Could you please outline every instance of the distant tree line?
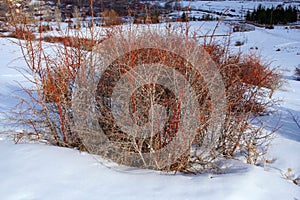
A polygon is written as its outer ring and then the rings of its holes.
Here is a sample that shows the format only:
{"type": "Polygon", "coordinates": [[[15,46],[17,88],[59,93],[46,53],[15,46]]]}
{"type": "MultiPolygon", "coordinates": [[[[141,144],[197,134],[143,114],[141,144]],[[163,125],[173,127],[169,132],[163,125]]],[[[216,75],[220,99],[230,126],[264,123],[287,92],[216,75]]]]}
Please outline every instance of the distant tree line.
{"type": "Polygon", "coordinates": [[[261,24],[283,24],[292,23],[297,21],[297,15],[298,11],[296,7],[297,6],[291,6],[285,7],[282,5],[278,5],[275,9],[274,7],[270,8],[266,8],[260,4],[252,13],[249,10],[246,15],[246,20],[255,22],[261,24]]]}
{"type": "Polygon", "coordinates": [[[200,17],[194,17],[196,16],[190,17],[184,12],[183,13],[181,16],[181,21],[185,22],[190,21],[210,21],[219,20],[219,17],[213,17],[213,16],[209,14],[205,14],[200,17]]]}

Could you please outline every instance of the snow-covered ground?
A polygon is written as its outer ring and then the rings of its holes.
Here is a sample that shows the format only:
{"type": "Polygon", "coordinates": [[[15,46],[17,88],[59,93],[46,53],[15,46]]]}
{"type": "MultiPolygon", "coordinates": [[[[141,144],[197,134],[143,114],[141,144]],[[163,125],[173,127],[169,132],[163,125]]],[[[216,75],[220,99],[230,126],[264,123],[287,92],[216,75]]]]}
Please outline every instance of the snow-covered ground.
{"type": "MultiPolygon", "coordinates": [[[[267,118],[266,123],[271,126],[281,125],[266,157],[272,163],[267,163],[265,167],[248,165],[240,161],[227,161],[223,174],[211,174],[191,175],[179,174],[175,175],[152,171],[119,166],[103,160],[99,157],[75,150],[40,144],[30,144],[26,143],[15,145],[9,135],[0,133],[0,199],[9,200],[54,199],[176,199],[226,199],[230,200],[275,199],[300,200],[300,186],[293,183],[292,179],[300,176],[300,130],[293,121],[290,113],[300,116],[300,83],[292,79],[293,71],[300,63],[300,30],[281,27],[275,27],[274,31],[256,27],[256,31],[241,33],[233,33],[231,40],[233,44],[237,41],[243,41],[245,45],[237,47],[233,46],[233,50],[247,52],[256,51],[261,54],[265,60],[272,61],[272,67],[280,66],[285,82],[281,90],[277,91],[274,96],[283,100],[277,108],[279,112],[267,118]],[[288,172],[290,167],[290,180],[283,175],[288,172]]],[[[24,65],[20,51],[17,46],[7,39],[0,38],[0,131],[6,129],[4,121],[5,114],[17,101],[13,98],[18,92],[18,87],[17,81],[24,85],[29,83],[13,68],[24,65]]],[[[192,28],[207,34],[216,22],[191,22],[192,28]]],[[[227,24],[221,24],[218,34],[226,33],[231,29],[227,24]]]]}

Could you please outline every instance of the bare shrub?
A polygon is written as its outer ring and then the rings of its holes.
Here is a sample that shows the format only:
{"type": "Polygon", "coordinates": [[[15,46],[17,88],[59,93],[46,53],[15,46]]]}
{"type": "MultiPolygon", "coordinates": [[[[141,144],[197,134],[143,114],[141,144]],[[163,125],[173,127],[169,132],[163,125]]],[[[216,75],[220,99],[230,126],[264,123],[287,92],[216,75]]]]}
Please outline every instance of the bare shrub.
{"type": "MultiPolygon", "coordinates": [[[[151,164],[144,162],[144,154],[151,151],[155,152],[169,144],[176,135],[179,124],[177,119],[182,117],[176,109],[168,115],[169,119],[166,129],[158,134],[152,132],[153,137],[139,139],[140,129],[131,129],[131,134],[126,134],[116,123],[112,110],[114,106],[113,92],[117,83],[123,75],[140,64],[158,63],[169,66],[173,66],[176,70],[188,74],[186,78],[192,82],[192,86],[198,96],[197,100],[202,107],[200,109],[199,126],[195,137],[191,143],[196,152],[193,156],[189,150],[179,156],[175,162],[161,169],[158,164],[154,169],[191,172],[191,165],[200,164],[204,169],[214,167],[213,161],[221,155],[231,159],[238,153],[244,154],[248,163],[259,163],[272,137],[272,133],[264,132],[262,124],[252,124],[259,116],[268,114],[270,107],[275,103],[271,99],[272,93],[277,89],[279,82],[279,76],[267,63],[263,64],[259,56],[251,55],[230,55],[225,47],[214,44],[204,44],[205,48],[217,65],[217,69],[220,73],[225,87],[227,105],[224,122],[219,130],[211,135],[208,127],[213,123],[209,117],[212,110],[211,96],[208,89],[200,75],[189,68],[189,64],[178,60],[178,56],[174,56],[167,51],[162,51],[158,49],[146,49],[130,51],[126,56],[116,60],[103,72],[105,78],[101,78],[95,90],[97,95],[96,102],[100,115],[91,117],[99,119],[102,130],[107,138],[106,142],[110,142],[118,148],[108,153],[116,156],[112,159],[123,164],[149,168],[151,164]],[[140,155],[143,161],[133,163],[129,156],[135,153],[140,155]],[[206,146],[207,134],[210,141],[217,141],[216,145],[206,146]],[[125,157],[120,156],[122,150],[127,152],[125,157]]],[[[151,120],[149,116],[150,108],[157,102],[171,110],[181,105],[176,101],[172,100],[174,96],[172,92],[162,89],[160,85],[146,84],[139,89],[135,89],[135,82],[139,80],[135,75],[128,75],[133,85],[126,85],[127,91],[135,91],[130,98],[129,109],[133,114],[125,119],[123,123],[143,125],[151,120]],[[128,120],[133,117],[133,121],[128,120]]],[[[179,44],[168,41],[171,48],[176,49],[175,45],[192,54],[192,45],[186,48],[179,44]]],[[[163,43],[160,39],[144,34],[154,43],[163,43]]],[[[83,131],[88,132],[94,127],[91,122],[79,126],[93,127],[83,131]]],[[[135,33],[131,32],[127,34],[121,33],[121,40],[135,33]]],[[[126,49],[132,48],[130,44],[120,45],[126,49]]],[[[177,144],[178,149],[184,147],[183,142],[177,144]]],[[[185,34],[179,37],[189,40],[185,34]]],[[[95,148],[95,152],[104,151],[95,148]]],[[[157,121],[157,127],[162,125],[157,121]]],[[[106,50],[110,48],[102,48],[106,50]]]]}
{"type": "Polygon", "coordinates": [[[36,38],[35,34],[34,34],[33,30],[29,30],[28,27],[24,27],[20,28],[16,27],[14,31],[7,36],[9,37],[18,39],[27,40],[35,40],[36,38]]]}
{"type": "Polygon", "coordinates": [[[113,10],[104,10],[104,12],[102,14],[103,22],[105,26],[109,26],[120,25],[122,23],[122,19],[118,16],[117,12],[113,10]]]}
{"type": "Polygon", "coordinates": [[[40,33],[45,32],[52,31],[53,30],[52,25],[51,27],[48,23],[48,25],[40,25],[38,28],[38,30],[40,33]]]}
{"type": "Polygon", "coordinates": [[[270,111],[270,109],[276,102],[271,99],[273,92],[279,87],[280,77],[275,69],[271,69],[268,63],[263,63],[258,55],[244,55],[240,54],[232,55],[228,55],[226,49],[221,46],[212,44],[204,46],[217,64],[219,70],[222,74],[226,89],[227,107],[226,117],[220,135],[219,145],[217,149],[222,152],[222,154],[229,158],[234,157],[235,153],[240,152],[244,152],[248,163],[257,163],[265,152],[265,151],[260,148],[267,147],[272,137],[272,133],[268,133],[263,130],[262,124],[254,125],[251,122],[258,120],[257,116],[267,115],[270,111]]]}
{"type": "Polygon", "coordinates": [[[51,43],[60,43],[67,47],[71,47],[78,48],[82,50],[90,51],[94,48],[93,47],[97,45],[103,41],[103,39],[94,40],[89,38],[76,37],[72,36],[45,36],[44,38],[43,36],[43,41],[51,43]]]}
{"type": "MultiPolygon", "coordinates": [[[[90,50],[96,42],[92,42],[91,39],[84,39],[80,32],[72,37],[62,34],[58,39],[54,37],[47,40],[53,42],[60,42],[63,44],[51,44],[43,42],[42,32],[49,31],[47,27],[41,24],[28,24],[25,20],[21,21],[17,20],[26,14],[22,13],[16,13],[12,4],[9,17],[8,15],[8,20],[11,30],[15,30],[11,35],[21,40],[17,43],[20,47],[27,65],[25,68],[16,69],[25,76],[32,84],[33,88],[24,88],[20,85],[28,96],[20,98],[20,103],[14,109],[12,118],[19,125],[25,127],[30,135],[34,134],[38,139],[47,141],[55,145],[70,147],[76,147],[80,149],[84,149],[84,147],[73,130],[73,126],[71,106],[71,99],[73,84],[78,70],[83,60],[87,59],[87,53],[86,49],[90,50]],[[38,39],[36,41],[34,31],[39,31],[38,39]]],[[[21,136],[29,135],[21,133],[21,136]]]]}
{"type": "Polygon", "coordinates": [[[24,57],[28,65],[29,72],[32,77],[27,77],[34,84],[34,89],[23,88],[29,97],[29,100],[23,99],[19,107],[27,109],[28,112],[22,114],[22,123],[32,126],[32,130],[38,137],[46,139],[50,143],[61,146],[76,147],[83,148],[80,143],[79,139],[72,130],[73,121],[72,120],[71,103],[72,83],[73,83],[78,69],[80,65],[81,59],[84,59],[85,55],[81,50],[69,48],[62,46],[55,46],[56,54],[47,54],[41,47],[41,41],[37,42],[26,40],[26,46],[21,46],[24,53],[24,57]]]}
{"type": "MultiPolygon", "coordinates": [[[[231,55],[226,46],[211,43],[202,45],[206,52],[202,51],[196,38],[187,37],[188,28],[173,32],[154,29],[149,26],[137,27],[129,27],[127,32],[118,27],[107,33],[104,39],[115,38],[110,40],[103,40],[91,25],[90,29],[91,37],[69,36],[48,37],[43,39],[53,44],[45,44],[41,36],[37,42],[21,31],[21,35],[26,41],[19,43],[27,65],[27,72],[32,76],[27,78],[33,83],[34,89],[23,88],[30,98],[22,100],[20,105],[22,117],[17,121],[31,127],[36,136],[58,146],[74,147],[104,156],[122,164],[153,169],[192,172],[215,168],[214,160],[221,156],[232,158],[238,153],[243,153],[248,163],[256,163],[264,151],[260,150],[270,141],[271,135],[263,131],[262,125],[256,126],[251,123],[259,116],[267,114],[273,102],[270,98],[279,84],[279,75],[254,55],[231,55]],[[219,109],[219,102],[227,101],[227,105],[219,109]],[[149,72],[154,73],[154,76],[144,77],[149,72]],[[172,66],[170,71],[161,66],[172,66]],[[194,169],[195,164],[202,167],[194,169]],[[94,44],[101,44],[96,49],[94,44]],[[205,57],[208,52],[211,58],[205,57]],[[173,84],[173,89],[167,88],[173,84]],[[197,66],[199,60],[203,62],[197,66]]],[[[30,31],[28,24],[11,23],[15,27],[22,27],[30,31]]]]}
{"type": "MultiPolygon", "coordinates": [[[[202,126],[210,126],[204,119],[209,118],[211,101],[217,101],[208,89],[211,83],[205,83],[203,76],[190,63],[204,59],[196,56],[202,53],[196,49],[198,43],[193,40],[185,40],[181,37],[169,35],[160,35],[157,31],[146,27],[142,30],[131,29],[127,32],[118,32],[116,37],[101,44],[98,50],[101,64],[98,68],[101,72],[100,78],[95,80],[85,77],[79,79],[77,93],[74,94],[75,98],[73,106],[77,123],[78,131],[87,136],[84,140],[85,144],[95,147],[92,152],[106,156],[122,164],[162,170],[182,170],[187,168],[190,146],[199,127],[195,126],[188,130],[190,123],[187,119],[192,118],[194,124],[199,124],[197,112],[202,112],[202,126]],[[99,145],[99,139],[95,140],[97,136],[92,133],[102,132],[106,142],[99,145]],[[194,89],[195,95],[190,94],[185,85],[188,83],[194,89]],[[84,100],[90,93],[94,94],[94,90],[96,97],[94,104],[93,97],[84,100]],[[173,74],[176,70],[182,76],[183,80],[173,74]],[[96,118],[98,124],[99,128],[92,124],[96,118]],[[93,112],[85,114],[86,110],[96,110],[93,112]],[[189,57],[186,61],[179,54],[189,57]],[[202,106],[197,107],[193,106],[194,102],[202,106]],[[88,102],[92,102],[96,107],[90,106],[88,102]],[[162,66],[172,66],[166,69],[162,66]],[[182,82],[185,79],[187,83],[182,82]]],[[[206,134],[205,140],[213,140],[214,134],[206,134]]],[[[208,75],[210,70],[201,70],[208,75]]],[[[211,62],[207,56],[205,62],[211,62]]],[[[82,72],[90,74],[89,70],[82,72]]],[[[97,77],[95,71],[93,77],[97,77]]]]}

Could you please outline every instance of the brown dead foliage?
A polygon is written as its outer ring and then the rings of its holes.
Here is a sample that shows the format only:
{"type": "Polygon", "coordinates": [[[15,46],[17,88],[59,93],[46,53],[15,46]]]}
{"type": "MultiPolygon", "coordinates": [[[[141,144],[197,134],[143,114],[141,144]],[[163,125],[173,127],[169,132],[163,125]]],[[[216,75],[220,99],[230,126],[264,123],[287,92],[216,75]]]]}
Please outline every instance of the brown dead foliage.
{"type": "Polygon", "coordinates": [[[104,40],[96,40],[96,41],[92,39],[86,38],[75,37],[69,36],[45,36],[44,38],[43,36],[43,41],[53,43],[60,43],[64,45],[64,46],[78,48],[83,50],[90,51],[97,45],[101,43],[104,40]]]}

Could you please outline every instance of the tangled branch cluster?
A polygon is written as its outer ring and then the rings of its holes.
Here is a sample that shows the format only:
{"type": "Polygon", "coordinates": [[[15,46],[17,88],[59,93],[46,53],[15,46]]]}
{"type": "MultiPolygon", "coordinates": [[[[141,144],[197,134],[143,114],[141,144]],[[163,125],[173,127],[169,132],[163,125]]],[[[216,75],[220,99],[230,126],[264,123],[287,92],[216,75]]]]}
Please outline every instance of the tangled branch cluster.
{"type": "MultiPolygon", "coordinates": [[[[94,48],[95,43],[112,37],[117,34],[129,41],[134,37],[138,37],[141,32],[134,30],[125,33],[121,28],[114,28],[106,32],[106,37],[98,38],[99,34],[92,26],[90,29],[92,38],[84,38],[79,34],[74,37],[62,35],[56,38],[51,38],[51,41],[58,41],[62,43],[45,43],[42,36],[36,40],[32,37],[27,37],[28,33],[34,34],[34,29],[27,24],[11,24],[20,29],[19,34],[24,33],[23,40],[18,41],[27,64],[27,70],[32,76],[31,80],[34,86],[34,90],[25,89],[31,101],[23,101],[27,109],[18,120],[27,126],[31,126],[34,134],[40,139],[44,139],[55,145],[70,147],[74,147],[107,156],[112,153],[109,146],[99,150],[99,146],[109,141],[115,150],[129,153],[113,160],[123,164],[132,165],[131,160],[127,158],[133,153],[138,154],[143,158],[143,154],[157,151],[166,147],[174,140],[178,148],[183,148],[182,141],[174,139],[180,130],[180,120],[183,116],[182,109],[188,109],[188,104],[181,104],[181,98],[189,100],[189,96],[184,96],[184,88],[177,88],[177,93],[165,87],[161,84],[151,84],[147,83],[138,88],[130,95],[129,106],[130,115],[127,123],[135,124],[136,129],[129,129],[132,133],[126,134],[115,121],[116,111],[112,112],[114,103],[114,88],[125,74],[141,64],[145,65],[154,63],[166,66],[171,66],[185,78],[194,90],[196,99],[200,106],[198,120],[200,124],[195,131],[195,136],[189,144],[189,148],[178,156],[176,161],[163,167],[156,165],[155,169],[192,172],[197,164],[197,170],[210,169],[215,167],[214,160],[220,157],[233,158],[239,153],[244,154],[248,163],[258,163],[260,157],[265,153],[264,148],[270,141],[271,133],[264,132],[262,124],[252,124],[259,116],[268,114],[269,109],[275,102],[270,98],[279,85],[279,75],[266,64],[262,63],[260,57],[253,55],[231,54],[228,50],[229,44],[222,46],[216,43],[202,44],[202,46],[210,56],[221,76],[224,84],[226,105],[223,124],[217,124],[218,129],[209,130],[210,125],[215,124],[210,115],[214,109],[211,94],[203,76],[195,71],[188,61],[179,57],[171,52],[152,48],[135,50],[115,60],[106,68],[101,68],[101,60],[94,59],[94,55],[107,50],[94,48]],[[89,102],[94,105],[84,105],[85,108],[95,109],[97,114],[96,118],[86,113],[75,112],[72,99],[86,98],[80,92],[73,93],[76,87],[75,80],[81,78],[77,75],[83,76],[86,86],[97,83],[95,90],[93,101],[89,102]],[[139,127],[150,123],[151,130],[147,137],[136,137],[142,133],[139,127]],[[84,127],[74,121],[79,113],[86,120],[89,127],[84,127]],[[98,138],[97,133],[92,132],[99,125],[107,138],[98,138]],[[89,72],[90,66],[95,66],[101,73],[82,75],[89,72]],[[152,120],[157,113],[162,117],[155,121],[152,120]],[[206,145],[208,141],[214,141],[210,145],[206,145]],[[83,135],[83,130],[90,133],[83,135]]],[[[162,34],[156,30],[157,39],[150,42],[168,41],[167,34],[162,34]]],[[[175,34],[188,44],[191,41],[195,42],[195,38],[189,38],[179,32],[175,34]]],[[[183,53],[188,54],[192,52],[193,47],[186,45],[183,53]]],[[[142,162],[134,165],[149,168],[141,158],[142,162]]],[[[134,87],[137,77],[128,77],[134,87]]],[[[153,32],[150,27],[143,27],[143,32],[153,32]]],[[[175,48],[181,45],[174,40],[171,46],[175,48]]],[[[133,47],[122,45],[125,50],[133,47]]],[[[174,80],[168,75],[168,81],[180,81],[174,80]]],[[[162,157],[157,159],[161,161],[169,158],[162,157]]]]}

